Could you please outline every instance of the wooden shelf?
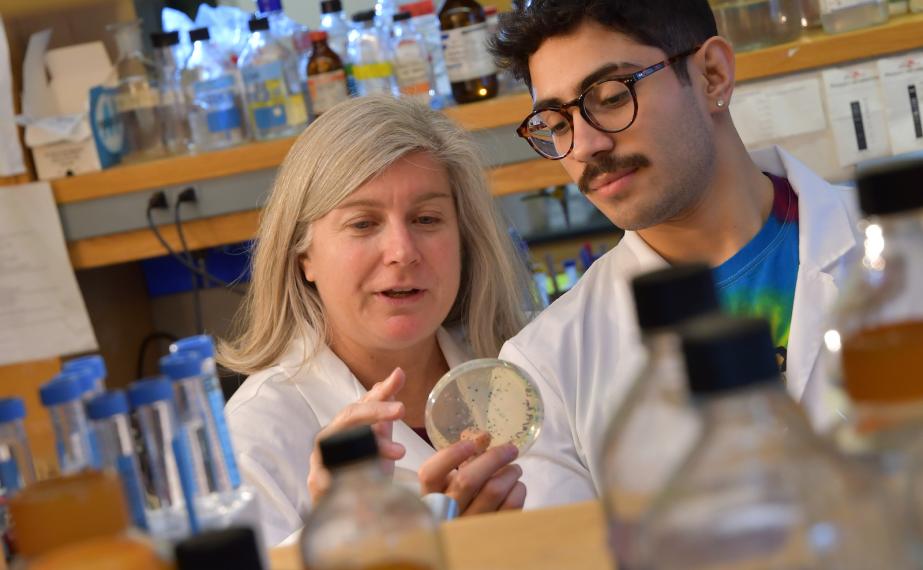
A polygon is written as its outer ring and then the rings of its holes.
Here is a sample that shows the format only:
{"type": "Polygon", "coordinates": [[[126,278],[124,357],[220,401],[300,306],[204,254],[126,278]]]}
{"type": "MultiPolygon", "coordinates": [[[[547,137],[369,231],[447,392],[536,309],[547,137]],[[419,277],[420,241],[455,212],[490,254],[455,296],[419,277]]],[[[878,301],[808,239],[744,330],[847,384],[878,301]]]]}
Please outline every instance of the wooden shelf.
{"type": "MultiPolygon", "coordinates": [[[[294,139],[289,138],[270,142],[255,143],[220,151],[121,166],[100,172],[52,181],[56,202],[66,204],[273,168],[280,164],[294,139]]],[[[884,25],[837,35],[826,35],[822,31],[812,32],[799,41],[737,55],[737,81],[746,81],[841,64],[923,47],[923,13],[896,17],[884,25]]],[[[164,251],[147,229],[76,241],[69,244],[72,262],[76,268],[86,268],[163,255],[164,251]]],[[[474,131],[515,125],[530,111],[531,99],[529,93],[518,93],[483,102],[448,108],[443,112],[466,129],[474,131]]],[[[493,193],[499,196],[570,182],[560,163],[537,158],[533,160],[491,168],[488,173],[493,193]]],[[[259,214],[255,211],[215,217],[190,223],[190,247],[201,248],[252,238],[259,214]]],[[[175,240],[170,227],[163,227],[168,239],[175,240]]]]}

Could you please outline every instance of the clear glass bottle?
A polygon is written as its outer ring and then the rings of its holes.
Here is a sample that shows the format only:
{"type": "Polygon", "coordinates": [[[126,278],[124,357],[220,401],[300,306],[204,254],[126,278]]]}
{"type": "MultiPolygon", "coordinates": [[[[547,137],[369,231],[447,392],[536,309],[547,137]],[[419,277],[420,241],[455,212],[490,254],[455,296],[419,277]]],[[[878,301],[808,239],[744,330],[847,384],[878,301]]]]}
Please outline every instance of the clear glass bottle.
{"type": "Polygon", "coordinates": [[[437,104],[444,106],[452,103],[452,88],[448,77],[442,45],[442,34],[439,20],[435,12],[435,8],[432,0],[420,0],[420,1],[400,5],[400,11],[410,12],[412,16],[411,21],[414,27],[422,36],[429,52],[430,62],[436,84],[437,104]]]}
{"type": "Polygon", "coordinates": [[[81,398],[83,393],[79,376],[68,372],[63,372],[39,388],[42,405],[47,408],[51,418],[55,435],[56,447],[60,473],[64,475],[95,467],[97,463],[93,450],[94,448],[83,402],[81,398]]]}
{"type": "MultiPolygon", "coordinates": [[[[2,497],[7,500],[25,486],[31,484],[36,480],[32,457],[23,423],[26,413],[24,402],[19,398],[5,398],[0,400],[0,487],[2,487],[2,497]]],[[[0,527],[4,526],[0,520],[0,527]]]]}
{"type": "MultiPolygon", "coordinates": [[[[308,27],[290,18],[284,11],[280,0],[256,0],[258,17],[266,17],[269,21],[269,27],[275,37],[286,44],[296,56],[299,73],[304,70],[312,51],[312,46],[309,35],[310,31],[308,27]]],[[[306,82],[306,77],[301,77],[302,83],[306,82]]]]}
{"type": "Polygon", "coordinates": [[[308,86],[315,114],[319,116],[337,104],[349,98],[349,91],[346,73],[341,59],[330,47],[327,42],[328,36],[325,31],[316,31],[311,33],[314,43],[314,49],[308,65],[308,86]]]}
{"type": "Polygon", "coordinates": [[[97,450],[99,454],[101,468],[111,470],[119,476],[133,522],[138,529],[147,530],[147,519],[145,511],[145,497],[140,477],[139,463],[135,452],[130,420],[128,399],[123,391],[112,391],[96,396],[87,403],[87,410],[97,442],[97,450]]]}
{"type": "Polygon", "coordinates": [[[370,10],[357,13],[353,15],[354,29],[350,32],[348,52],[353,66],[353,75],[356,83],[357,95],[361,96],[381,93],[397,95],[398,91],[393,71],[392,56],[387,38],[375,24],[375,12],[370,10]]]}
{"type": "Polygon", "coordinates": [[[887,0],[821,0],[821,17],[824,31],[831,34],[840,33],[883,23],[889,19],[889,9],[887,0]]]}
{"type": "Polygon", "coordinates": [[[818,28],[822,26],[821,15],[820,0],[801,0],[803,16],[802,25],[805,28],[818,28]]]}
{"type": "Polygon", "coordinates": [[[352,27],[343,11],[341,0],[321,0],[321,14],[320,29],[328,33],[327,44],[340,58],[347,78],[348,92],[352,95],[356,95],[356,88],[352,70],[352,62],[349,58],[348,48],[350,31],[352,27]]]}
{"type": "Polygon", "coordinates": [[[331,473],[331,488],[317,503],[306,519],[300,545],[304,566],[313,570],[361,569],[366,570],[441,570],[445,567],[435,519],[421,499],[412,492],[393,483],[386,473],[378,456],[377,442],[371,428],[364,426],[329,436],[319,442],[324,465],[331,473]]]}
{"type": "Polygon", "coordinates": [[[269,21],[265,18],[250,19],[249,26],[252,33],[237,63],[243,81],[245,106],[248,122],[255,139],[263,140],[298,135],[309,122],[308,105],[301,83],[298,60],[287,46],[276,40],[269,28],[269,21]]]}
{"type": "Polygon", "coordinates": [[[643,567],[639,550],[644,520],[654,500],[694,443],[700,431],[700,421],[689,400],[687,382],[677,328],[690,319],[720,310],[711,269],[704,264],[672,267],[642,275],[632,280],[636,312],[647,356],[644,366],[628,388],[625,396],[615,409],[603,443],[602,496],[608,520],[609,544],[620,569],[631,570],[643,567]]]}
{"type": "Polygon", "coordinates": [[[736,51],[742,52],[797,40],[803,32],[802,20],[803,16],[802,0],[710,0],[720,34],[732,43],[736,51]]]}
{"type": "Polygon", "coordinates": [[[395,76],[401,96],[411,98],[429,106],[435,94],[435,84],[429,62],[428,52],[422,36],[414,29],[409,11],[394,13],[391,44],[391,50],[394,55],[393,63],[395,76]]]}
{"type": "MultiPolygon", "coordinates": [[[[923,480],[914,481],[912,471],[923,459],[923,385],[913,379],[923,365],[923,200],[918,181],[923,175],[923,165],[917,157],[891,159],[860,168],[858,175],[859,204],[865,218],[862,224],[865,236],[863,258],[855,265],[834,311],[834,327],[825,334],[827,349],[840,360],[832,381],[843,386],[851,406],[848,419],[835,429],[836,442],[844,452],[874,467],[881,477],[895,512],[902,512],[907,526],[923,514],[907,510],[908,497],[923,480]]],[[[907,537],[923,551],[923,534],[907,537]]]]}
{"type": "Polygon", "coordinates": [[[375,23],[385,38],[390,38],[394,15],[397,13],[397,0],[375,0],[374,6],[375,18],[375,23]]]}
{"type": "Polygon", "coordinates": [[[179,41],[179,31],[151,33],[151,41],[154,48],[153,59],[157,72],[157,82],[159,89],[163,122],[164,145],[170,154],[182,154],[188,152],[190,143],[189,126],[186,118],[188,113],[181,80],[182,64],[178,59],[177,48],[179,41]]]}
{"type": "Polygon", "coordinates": [[[188,105],[188,117],[194,149],[198,151],[207,151],[236,145],[246,141],[246,132],[243,124],[240,81],[237,69],[219,46],[211,42],[208,27],[190,30],[189,37],[192,49],[182,74],[182,83],[188,105]]]}
{"type": "Polygon", "coordinates": [[[106,28],[113,34],[118,50],[118,55],[114,70],[114,74],[107,83],[113,83],[117,86],[116,105],[124,132],[123,161],[128,162],[161,157],[166,154],[163,132],[164,123],[158,87],[156,83],[157,73],[156,66],[142,52],[140,21],[112,24],[106,28]]]}
{"type": "Polygon", "coordinates": [[[440,27],[442,31],[444,57],[454,99],[459,104],[479,101],[495,97],[498,91],[498,83],[494,61],[488,50],[489,35],[484,10],[476,0],[446,0],[439,12],[440,27]]]}
{"type": "Polygon", "coordinates": [[[861,569],[906,567],[893,539],[893,527],[883,509],[874,481],[813,434],[804,414],[787,393],[779,374],[768,322],[761,320],[717,316],[699,318],[682,329],[682,342],[691,395],[703,418],[702,435],[656,502],[647,523],[646,553],[650,567],[660,570],[697,570],[735,568],[861,569]]]}

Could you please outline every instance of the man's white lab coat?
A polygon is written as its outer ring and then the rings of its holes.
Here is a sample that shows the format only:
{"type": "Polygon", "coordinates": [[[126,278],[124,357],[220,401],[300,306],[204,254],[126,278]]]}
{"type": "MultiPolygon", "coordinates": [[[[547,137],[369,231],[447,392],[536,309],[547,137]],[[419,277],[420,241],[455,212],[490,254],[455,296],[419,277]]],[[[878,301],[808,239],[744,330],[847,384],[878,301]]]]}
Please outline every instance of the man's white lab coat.
{"type": "MultiPolygon", "coordinates": [[[[503,347],[500,357],[522,366],[538,382],[545,405],[545,422],[537,442],[519,462],[528,491],[526,508],[542,507],[596,498],[601,488],[599,480],[603,436],[611,416],[644,359],[628,280],[634,275],[667,265],[637,234],[629,231],[619,245],[596,262],[575,286],[503,347]]],[[[787,386],[792,396],[802,403],[817,426],[829,423],[833,414],[819,357],[831,307],[849,269],[859,254],[860,244],[853,196],[848,190],[832,186],[778,147],[754,153],[753,158],[760,170],[787,178],[799,197],[799,246],[800,260],[788,348],[787,386]]]]}
{"type": "MultiPolygon", "coordinates": [[[[268,546],[275,546],[302,526],[302,517],[312,506],[307,485],[309,460],[318,432],[348,405],[359,400],[367,392],[342,360],[326,347],[306,364],[304,340],[293,342],[278,364],[249,377],[228,402],[225,408],[232,440],[243,479],[255,489],[260,503],[263,539],[268,546]]],[[[424,461],[436,452],[403,421],[394,423],[393,440],[405,446],[407,454],[396,463],[395,478],[411,486],[417,485],[416,473],[424,461]]],[[[470,359],[465,343],[445,329],[438,329],[437,340],[448,365],[454,368],[470,359]]]]}

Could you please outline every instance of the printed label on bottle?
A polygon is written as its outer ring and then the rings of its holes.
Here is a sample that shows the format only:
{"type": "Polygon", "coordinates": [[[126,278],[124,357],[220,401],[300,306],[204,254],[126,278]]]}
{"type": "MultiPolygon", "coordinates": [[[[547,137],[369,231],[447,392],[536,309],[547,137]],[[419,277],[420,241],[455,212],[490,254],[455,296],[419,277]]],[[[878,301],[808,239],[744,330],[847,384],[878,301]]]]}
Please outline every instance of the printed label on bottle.
{"type": "Polygon", "coordinates": [[[234,96],[234,78],[228,74],[217,78],[195,82],[192,86],[194,97],[193,105],[205,112],[206,127],[209,133],[223,133],[241,127],[241,114],[234,96]]]}
{"type": "Polygon", "coordinates": [[[401,95],[410,96],[428,104],[431,86],[430,81],[430,72],[428,61],[421,57],[421,48],[415,41],[403,41],[397,47],[395,57],[394,69],[401,95]]]}
{"type": "Polygon", "coordinates": [[[348,93],[346,72],[342,69],[308,76],[308,86],[315,113],[319,115],[327,111],[338,103],[347,99],[349,95],[348,93]]]}
{"type": "Polygon", "coordinates": [[[160,96],[158,92],[148,86],[137,91],[129,93],[116,93],[115,100],[119,112],[126,112],[156,107],[160,105],[160,96]]]}
{"type": "Polygon", "coordinates": [[[352,67],[353,76],[358,81],[362,81],[387,78],[391,76],[393,72],[391,62],[375,62],[366,64],[354,64],[352,67]]]}
{"type": "Polygon", "coordinates": [[[229,431],[224,413],[224,398],[217,378],[213,376],[206,376],[206,393],[208,402],[211,409],[215,427],[231,486],[235,489],[240,486],[241,480],[232,445],[229,431]]]}
{"type": "Polygon", "coordinates": [[[285,126],[303,124],[307,119],[307,112],[301,92],[289,93],[281,60],[267,64],[246,68],[242,70],[247,108],[257,129],[262,131],[285,126]]]}
{"type": "Polygon", "coordinates": [[[488,30],[486,22],[442,32],[442,40],[447,73],[451,82],[463,82],[494,74],[496,70],[493,59],[488,50],[488,30]]]}

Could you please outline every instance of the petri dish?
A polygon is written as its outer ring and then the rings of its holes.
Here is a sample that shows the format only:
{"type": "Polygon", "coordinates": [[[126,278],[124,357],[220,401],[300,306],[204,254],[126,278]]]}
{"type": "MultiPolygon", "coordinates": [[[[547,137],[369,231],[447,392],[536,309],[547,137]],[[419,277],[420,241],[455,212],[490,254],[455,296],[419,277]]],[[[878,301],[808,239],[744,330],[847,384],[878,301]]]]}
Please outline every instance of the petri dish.
{"type": "Polygon", "coordinates": [[[496,359],[478,359],[461,365],[451,370],[442,377],[430,393],[425,410],[425,429],[437,451],[475,434],[485,443],[484,432],[490,436],[484,450],[511,442],[517,446],[520,456],[526,452],[539,435],[544,417],[544,408],[538,387],[526,372],[512,363],[496,359]]]}

